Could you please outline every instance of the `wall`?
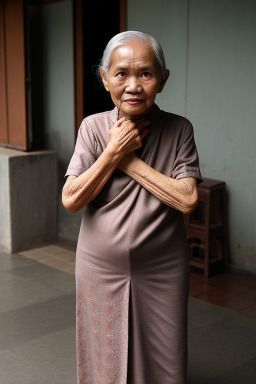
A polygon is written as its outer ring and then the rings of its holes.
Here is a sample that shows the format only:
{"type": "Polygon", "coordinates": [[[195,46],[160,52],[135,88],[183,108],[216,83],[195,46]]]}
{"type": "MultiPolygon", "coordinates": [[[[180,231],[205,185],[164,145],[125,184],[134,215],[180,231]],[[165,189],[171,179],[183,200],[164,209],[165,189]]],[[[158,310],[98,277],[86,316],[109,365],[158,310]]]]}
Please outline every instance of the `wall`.
{"type": "Polygon", "coordinates": [[[163,109],[186,116],[191,120],[194,126],[196,141],[200,157],[201,169],[204,176],[226,181],[228,192],[230,248],[230,264],[234,267],[256,272],[256,211],[254,206],[256,197],[256,174],[255,121],[254,114],[256,106],[255,90],[256,84],[256,50],[255,43],[256,27],[255,23],[256,3],[252,0],[208,0],[161,0],[157,2],[150,0],[128,0],[128,29],[140,30],[153,35],[161,42],[165,53],[167,64],[172,73],[164,91],[158,98],[157,103],[163,109]]]}
{"type": "Polygon", "coordinates": [[[45,142],[46,148],[56,150],[58,153],[60,165],[65,168],[72,154],[75,139],[74,122],[74,75],[73,32],[72,9],[72,0],[63,1],[42,6],[41,15],[42,19],[43,48],[42,46],[43,74],[44,122],[45,142]]]}
{"type": "Polygon", "coordinates": [[[76,240],[78,235],[82,213],[72,214],[65,210],[61,202],[61,190],[64,183],[64,175],[73,152],[75,140],[75,122],[74,99],[74,58],[72,0],[65,0],[63,1],[41,6],[42,40],[42,60],[44,112],[44,136],[45,148],[55,150],[58,154],[59,182],[59,236],[71,240],[76,240]]]}

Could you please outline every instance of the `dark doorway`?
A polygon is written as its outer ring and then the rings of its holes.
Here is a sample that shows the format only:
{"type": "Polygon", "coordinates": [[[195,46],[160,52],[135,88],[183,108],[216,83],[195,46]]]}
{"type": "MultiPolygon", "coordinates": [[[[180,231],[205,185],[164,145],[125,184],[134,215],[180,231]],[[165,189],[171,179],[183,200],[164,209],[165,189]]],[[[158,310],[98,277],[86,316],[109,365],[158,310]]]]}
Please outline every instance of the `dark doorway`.
{"type": "Polygon", "coordinates": [[[116,34],[120,32],[120,0],[113,0],[111,1],[104,1],[84,2],[83,11],[83,79],[84,101],[83,105],[84,109],[84,116],[99,112],[110,110],[114,106],[108,92],[106,92],[103,86],[97,77],[97,67],[99,64],[105,47],[109,40],[116,34]]]}

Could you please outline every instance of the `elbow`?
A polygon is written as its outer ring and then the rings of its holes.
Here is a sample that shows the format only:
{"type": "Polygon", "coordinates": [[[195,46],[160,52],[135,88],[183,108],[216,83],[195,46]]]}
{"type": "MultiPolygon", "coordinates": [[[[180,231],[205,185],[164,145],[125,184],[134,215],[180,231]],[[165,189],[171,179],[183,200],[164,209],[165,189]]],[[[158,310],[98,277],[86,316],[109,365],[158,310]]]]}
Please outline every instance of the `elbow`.
{"type": "Polygon", "coordinates": [[[75,213],[77,212],[86,205],[89,203],[83,199],[79,198],[77,191],[77,188],[73,186],[73,182],[76,177],[77,176],[69,176],[62,190],[62,203],[65,209],[66,209],[71,213],[75,213]]]}
{"type": "Polygon", "coordinates": [[[198,194],[197,192],[193,194],[183,205],[181,211],[182,213],[187,215],[192,213],[196,208],[198,204],[198,194]]]}
{"type": "Polygon", "coordinates": [[[71,213],[75,213],[79,211],[79,208],[76,207],[71,205],[65,205],[63,204],[66,209],[71,213]]]}
{"type": "Polygon", "coordinates": [[[183,207],[182,206],[181,212],[186,215],[189,215],[190,214],[195,210],[196,206],[197,205],[188,205],[183,207]]]}
{"type": "Polygon", "coordinates": [[[82,207],[78,206],[72,199],[71,197],[68,197],[63,194],[65,193],[62,193],[62,203],[65,208],[66,209],[71,213],[75,213],[79,211],[82,207]]]}
{"type": "Polygon", "coordinates": [[[62,203],[66,210],[67,210],[71,213],[75,213],[79,211],[79,210],[75,205],[70,203],[70,202],[65,199],[62,199],[62,203]]]}

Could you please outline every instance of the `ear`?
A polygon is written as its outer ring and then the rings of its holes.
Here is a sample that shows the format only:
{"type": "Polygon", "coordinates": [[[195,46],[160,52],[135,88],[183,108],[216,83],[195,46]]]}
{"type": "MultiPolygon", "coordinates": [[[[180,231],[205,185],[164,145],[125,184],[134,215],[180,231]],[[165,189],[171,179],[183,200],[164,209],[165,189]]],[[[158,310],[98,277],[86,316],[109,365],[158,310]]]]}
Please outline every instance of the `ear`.
{"type": "Polygon", "coordinates": [[[108,81],[106,75],[106,74],[103,68],[101,66],[100,71],[100,75],[102,79],[103,84],[106,90],[109,92],[108,81]]]}
{"type": "Polygon", "coordinates": [[[169,77],[170,71],[167,69],[166,69],[164,74],[161,79],[159,88],[158,93],[161,93],[169,77]]]}

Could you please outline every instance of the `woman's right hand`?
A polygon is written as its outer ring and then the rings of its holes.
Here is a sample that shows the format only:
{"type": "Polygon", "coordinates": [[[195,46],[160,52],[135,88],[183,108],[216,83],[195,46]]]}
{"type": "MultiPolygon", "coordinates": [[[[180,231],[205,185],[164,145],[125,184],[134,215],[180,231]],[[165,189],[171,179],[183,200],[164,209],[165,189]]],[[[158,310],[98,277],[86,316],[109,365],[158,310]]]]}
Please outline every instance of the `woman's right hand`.
{"type": "Polygon", "coordinates": [[[127,120],[123,117],[115,123],[115,125],[110,130],[110,140],[107,147],[115,154],[122,158],[129,153],[138,149],[142,146],[142,140],[146,137],[149,132],[146,128],[150,123],[150,121],[144,118],[141,118],[135,121],[127,120]]]}
{"type": "Polygon", "coordinates": [[[63,188],[62,199],[64,207],[71,212],[76,212],[89,203],[97,196],[104,186],[105,184],[117,167],[119,162],[124,156],[141,147],[141,142],[148,133],[149,132],[145,127],[149,125],[150,121],[143,118],[139,119],[134,122],[130,121],[127,121],[123,118],[116,123],[110,131],[110,140],[106,149],[92,165],[92,166],[79,176],[69,176],[63,188]]]}

